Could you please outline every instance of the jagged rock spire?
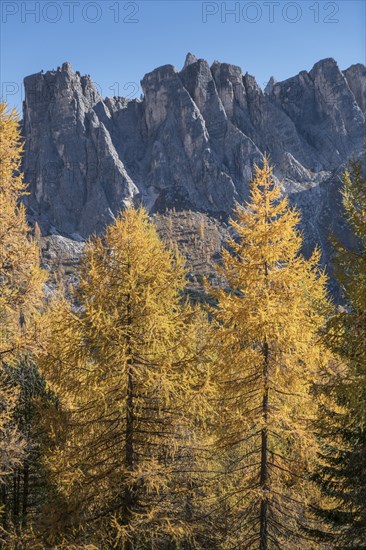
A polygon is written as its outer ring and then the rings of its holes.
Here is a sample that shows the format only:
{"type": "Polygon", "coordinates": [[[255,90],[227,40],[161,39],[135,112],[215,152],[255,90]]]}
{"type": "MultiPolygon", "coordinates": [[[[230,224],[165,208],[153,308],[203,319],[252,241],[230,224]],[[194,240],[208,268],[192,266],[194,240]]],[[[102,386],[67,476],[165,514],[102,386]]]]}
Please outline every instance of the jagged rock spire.
{"type": "Polygon", "coordinates": [[[197,57],[193,54],[190,51],[186,56],[185,62],[184,65],[183,70],[188,66],[196,62],[197,62],[197,57]]]}
{"type": "Polygon", "coordinates": [[[269,81],[267,83],[265,87],[264,91],[266,94],[270,94],[272,91],[274,86],[277,82],[277,80],[273,77],[275,76],[271,76],[269,81]]]}

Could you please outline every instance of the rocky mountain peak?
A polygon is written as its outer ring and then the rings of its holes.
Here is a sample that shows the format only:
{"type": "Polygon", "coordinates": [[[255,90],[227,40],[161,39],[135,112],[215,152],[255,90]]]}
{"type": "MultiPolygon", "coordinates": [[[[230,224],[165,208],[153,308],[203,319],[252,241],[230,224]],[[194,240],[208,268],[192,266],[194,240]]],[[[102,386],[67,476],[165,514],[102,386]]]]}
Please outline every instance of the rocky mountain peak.
{"type": "Polygon", "coordinates": [[[188,66],[196,62],[197,62],[197,57],[193,54],[189,52],[186,56],[184,66],[183,65],[183,70],[188,66]]]}
{"type": "Polygon", "coordinates": [[[69,73],[71,75],[73,75],[73,71],[72,66],[70,62],[65,62],[62,64],[61,71],[69,73]]]}
{"type": "Polygon", "coordinates": [[[274,86],[277,82],[277,80],[273,77],[275,76],[271,76],[269,81],[267,83],[265,87],[264,92],[267,94],[271,94],[273,90],[274,86]]]}
{"type": "Polygon", "coordinates": [[[343,72],[344,75],[359,107],[363,112],[366,116],[366,67],[361,64],[354,64],[344,71],[343,72]]]}
{"type": "Polygon", "coordinates": [[[253,162],[259,162],[267,152],[275,167],[275,175],[291,198],[304,212],[304,228],[310,248],[314,242],[319,242],[326,254],[329,224],[337,226],[339,218],[329,214],[337,208],[336,197],[339,180],[337,173],[352,154],[361,155],[365,136],[366,68],[358,63],[342,72],[332,58],[320,61],[311,69],[278,83],[272,77],[263,92],[253,76],[242,72],[240,67],[226,63],[215,62],[211,65],[189,53],[181,72],[171,65],[164,65],[145,75],[141,82],[144,96],[140,101],[121,98],[101,98],[90,77],[73,71],[70,62],[55,71],[41,72],[25,78],[24,131],[26,141],[24,169],[30,192],[27,202],[32,218],[38,220],[44,233],[60,232],[80,238],[101,231],[126,204],[142,202],[151,212],[163,211],[167,208],[190,209],[227,219],[236,201],[246,200],[253,162]]]}

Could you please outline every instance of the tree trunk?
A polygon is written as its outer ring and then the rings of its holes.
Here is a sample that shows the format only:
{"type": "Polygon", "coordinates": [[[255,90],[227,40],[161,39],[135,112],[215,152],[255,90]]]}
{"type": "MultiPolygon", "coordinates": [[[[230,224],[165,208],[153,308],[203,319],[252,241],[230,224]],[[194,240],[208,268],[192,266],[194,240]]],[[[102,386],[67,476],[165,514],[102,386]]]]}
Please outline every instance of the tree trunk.
{"type": "Polygon", "coordinates": [[[262,414],[264,422],[264,426],[261,431],[261,459],[260,482],[260,486],[262,490],[262,495],[260,511],[260,550],[268,550],[268,499],[267,494],[268,488],[268,412],[269,404],[268,400],[269,388],[269,355],[268,344],[266,341],[263,346],[264,362],[264,383],[262,407],[262,414]]]}
{"type": "Polygon", "coordinates": [[[8,515],[8,498],[7,487],[7,483],[2,483],[1,488],[0,486],[1,492],[1,500],[0,504],[2,505],[3,509],[2,508],[2,513],[0,516],[1,524],[4,529],[6,529],[7,525],[8,515]]]}
{"type": "Polygon", "coordinates": [[[23,489],[22,510],[22,522],[23,526],[25,526],[27,522],[28,503],[29,487],[29,466],[27,462],[25,462],[23,470],[23,489]]]}
{"type": "MultiPolygon", "coordinates": [[[[133,396],[134,390],[134,382],[130,340],[131,336],[127,332],[127,342],[126,351],[128,356],[127,363],[127,384],[126,407],[126,424],[125,447],[125,460],[126,466],[129,472],[132,472],[134,465],[134,423],[135,419],[134,414],[134,400],[133,396]]],[[[127,485],[125,493],[125,500],[124,504],[125,512],[125,522],[127,525],[134,505],[134,488],[127,485]]],[[[128,297],[127,312],[128,314],[127,323],[129,329],[132,324],[130,297],[128,297]]],[[[125,550],[133,550],[133,544],[131,541],[127,541],[125,545],[125,550]]]]}
{"type": "Polygon", "coordinates": [[[19,482],[19,478],[20,474],[18,469],[16,469],[16,470],[13,474],[13,514],[14,522],[17,523],[19,514],[19,489],[20,491],[19,482]]]}

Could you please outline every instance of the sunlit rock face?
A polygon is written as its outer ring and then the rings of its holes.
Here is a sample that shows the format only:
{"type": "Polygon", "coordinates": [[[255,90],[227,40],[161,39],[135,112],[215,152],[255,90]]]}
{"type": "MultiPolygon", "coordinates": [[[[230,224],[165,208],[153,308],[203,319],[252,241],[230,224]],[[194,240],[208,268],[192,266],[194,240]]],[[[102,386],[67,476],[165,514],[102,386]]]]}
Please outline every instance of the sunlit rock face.
{"type": "Polygon", "coordinates": [[[216,61],[211,65],[189,53],[181,71],[168,64],[145,75],[142,82],[143,98],[130,100],[122,97],[102,98],[89,76],[80,76],[67,62],[56,70],[25,77],[24,126],[25,145],[24,171],[30,194],[26,199],[32,219],[37,220],[45,234],[58,232],[78,240],[100,232],[126,205],[143,203],[150,212],[191,209],[225,220],[230,214],[235,202],[246,200],[253,166],[269,153],[279,185],[302,210],[306,252],[318,242],[322,249],[324,262],[329,261],[330,250],[328,238],[330,230],[350,240],[339,207],[339,176],[349,157],[362,155],[365,138],[366,88],[366,68],[360,63],[342,71],[333,59],[320,60],[314,67],[282,82],[272,77],[263,91],[254,78],[237,66],[216,61]]]}

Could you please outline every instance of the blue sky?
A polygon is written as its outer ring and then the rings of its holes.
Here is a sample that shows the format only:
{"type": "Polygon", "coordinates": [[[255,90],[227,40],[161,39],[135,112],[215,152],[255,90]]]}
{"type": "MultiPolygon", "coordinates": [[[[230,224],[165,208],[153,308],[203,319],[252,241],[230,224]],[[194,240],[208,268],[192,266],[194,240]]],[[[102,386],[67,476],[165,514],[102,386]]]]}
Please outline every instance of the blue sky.
{"type": "Polygon", "coordinates": [[[300,0],[293,2],[282,0],[224,1],[118,0],[41,0],[37,1],[1,0],[1,96],[19,109],[23,95],[22,84],[24,76],[43,70],[50,70],[68,61],[83,74],[90,74],[103,96],[112,95],[137,96],[141,94],[140,81],[145,73],[160,65],[169,63],[181,68],[188,50],[212,63],[215,59],[240,65],[244,71],[254,75],[262,88],[272,74],[280,81],[304,69],[309,71],[315,62],[326,57],[336,58],[341,70],[356,62],[365,63],[365,2],[361,0],[348,0],[326,1],[300,0]]]}

